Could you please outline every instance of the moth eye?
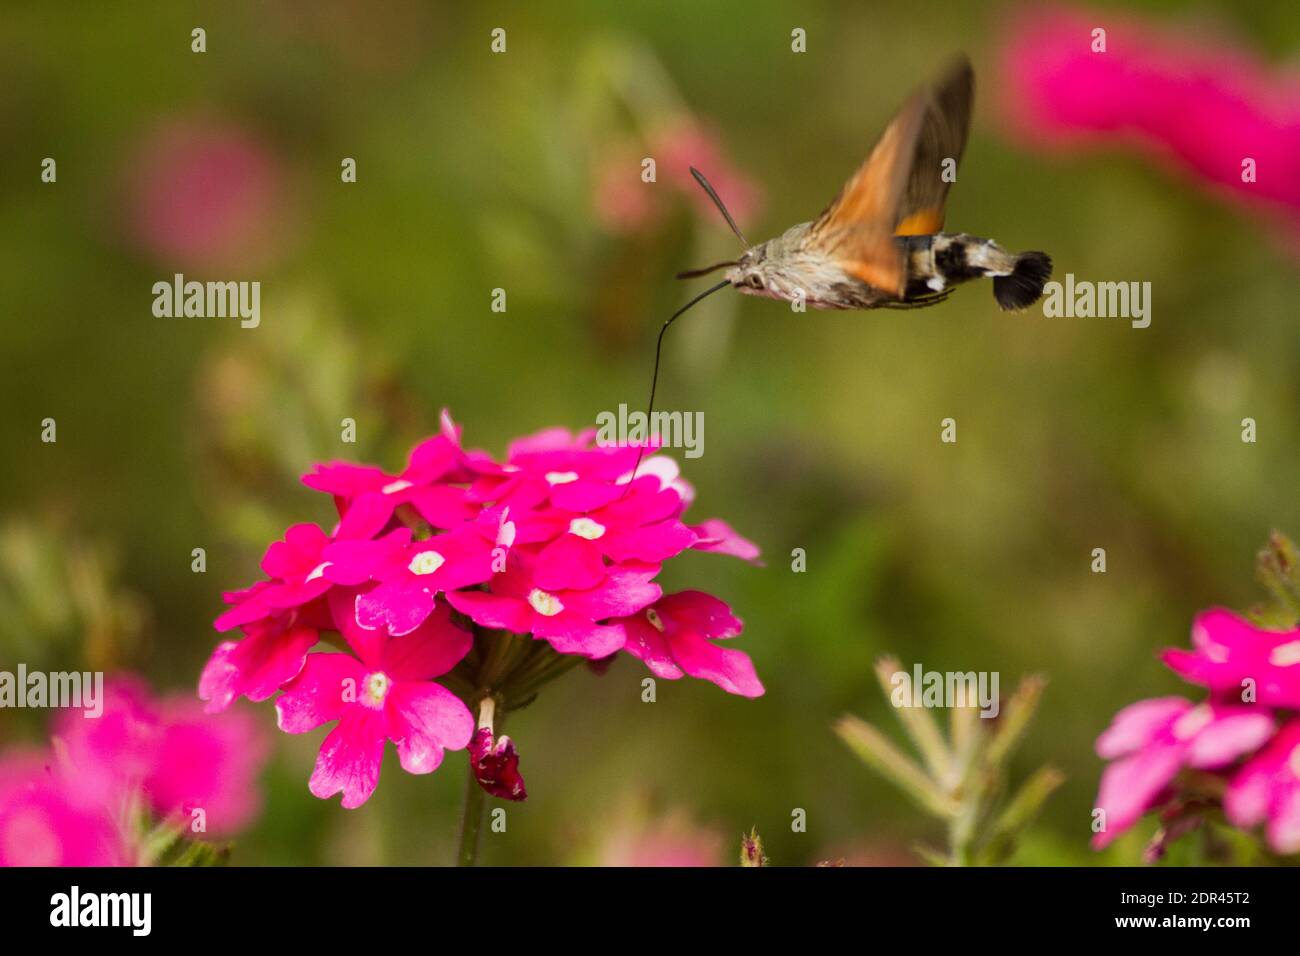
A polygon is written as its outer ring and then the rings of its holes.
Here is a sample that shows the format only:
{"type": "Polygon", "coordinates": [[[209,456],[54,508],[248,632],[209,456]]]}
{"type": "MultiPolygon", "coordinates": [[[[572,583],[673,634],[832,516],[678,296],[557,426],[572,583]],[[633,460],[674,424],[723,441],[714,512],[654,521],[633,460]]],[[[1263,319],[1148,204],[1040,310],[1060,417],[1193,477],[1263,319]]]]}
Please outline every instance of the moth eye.
{"type": "Polygon", "coordinates": [[[752,289],[760,290],[764,288],[764,283],[761,277],[757,275],[752,275],[748,277],[748,284],[752,289]]]}

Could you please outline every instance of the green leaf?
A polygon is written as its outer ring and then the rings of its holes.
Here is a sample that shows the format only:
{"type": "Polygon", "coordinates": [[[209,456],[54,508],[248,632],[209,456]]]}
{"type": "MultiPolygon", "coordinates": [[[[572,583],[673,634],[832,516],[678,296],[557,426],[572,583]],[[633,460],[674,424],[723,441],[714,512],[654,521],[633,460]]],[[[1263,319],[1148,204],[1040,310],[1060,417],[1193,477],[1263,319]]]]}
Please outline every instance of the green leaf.
{"type": "Polygon", "coordinates": [[[874,727],[851,715],[845,715],[835,725],[836,732],[858,756],[865,763],[893,783],[925,810],[935,816],[945,819],[951,818],[957,811],[957,804],[911,760],[874,727]]]}
{"type": "MultiPolygon", "coordinates": [[[[931,776],[937,780],[946,780],[953,773],[953,758],[936,722],[928,709],[913,707],[894,708],[898,718],[922,757],[931,776]]],[[[890,699],[893,688],[892,679],[903,667],[898,659],[891,656],[884,656],[877,660],[875,670],[886,699],[890,699]]]]}
{"type": "Polygon", "coordinates": [[[996,768],[1003,767],[1021,743],[1036,712],[1047,681],[1040,675],[1031,675],[1022,679],[1015,691],[1004,707],[997,723],[988,749],[987,758],[989,765],[996,768]]]}

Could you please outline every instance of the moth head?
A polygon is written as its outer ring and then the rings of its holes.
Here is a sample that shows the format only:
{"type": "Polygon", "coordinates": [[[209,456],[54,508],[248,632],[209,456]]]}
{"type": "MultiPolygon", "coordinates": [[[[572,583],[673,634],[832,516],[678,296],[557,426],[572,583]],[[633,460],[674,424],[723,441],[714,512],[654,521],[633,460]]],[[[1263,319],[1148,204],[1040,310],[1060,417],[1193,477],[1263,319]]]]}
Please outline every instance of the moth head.
{"type": "Polygon", "coordinates": [[[725,274],[728,281],[735,287],[745,290],[761,291],[766,289],[768,285],[765,267],[767,261],[762,245],[747,249],[725,274]]]}

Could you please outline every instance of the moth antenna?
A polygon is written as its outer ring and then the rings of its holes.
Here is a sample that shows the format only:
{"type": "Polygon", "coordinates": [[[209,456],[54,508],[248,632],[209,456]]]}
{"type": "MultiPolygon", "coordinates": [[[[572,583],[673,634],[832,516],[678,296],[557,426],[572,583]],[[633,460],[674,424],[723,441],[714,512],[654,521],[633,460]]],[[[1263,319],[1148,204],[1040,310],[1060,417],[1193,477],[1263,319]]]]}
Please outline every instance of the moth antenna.
{"type": "Polygon", "coordinates": [[[739,229],[733,218],[712,186],[698,169],[692,166],[688,168],[692,175],[712,200],[724,217],[731,229],[746,247],[750,248],[750,245],[739,229]]]}
{"type": "Polygon", "coordinates": [[[720,262],[710,266],[691,270],[683,271],[676,274],[676,279],[688,279],[703,276],[722,268],[738,265],[737,261],[733,260],[731,261],[720,262]]]}
{"type": "Polygon", "coordinates": [[[695,296],[666,320],[658,334],[650,395],[647,405],[646,420],[647,435],[645,443],[640,446],[634,469],[622,497],[626,496],[635,480],[646,449],[652,437],[649,432],[660,365],[662,345],[665,333],[675,320],[702,300],[717,291],[730,285],[729,280],[723,280],[695,296]]]}

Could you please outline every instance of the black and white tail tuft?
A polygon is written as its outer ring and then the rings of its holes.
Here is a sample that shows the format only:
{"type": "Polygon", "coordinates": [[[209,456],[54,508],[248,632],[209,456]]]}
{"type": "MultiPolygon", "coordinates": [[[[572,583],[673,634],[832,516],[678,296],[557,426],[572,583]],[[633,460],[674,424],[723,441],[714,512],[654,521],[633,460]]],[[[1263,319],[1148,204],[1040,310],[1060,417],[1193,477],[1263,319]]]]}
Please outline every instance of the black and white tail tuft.
{"type": "Polygon", "coordinates": [[[1020,254],[1016,257],[1013,272],[1009,275],[995,277],[993,281],[994,297],[1004,311],[1016,311],[1025,309],[1041,297],[1045,284],[1050,277],[1052,266],[1050,257],[1042,252],[1032,251],[1020,254]]]}

